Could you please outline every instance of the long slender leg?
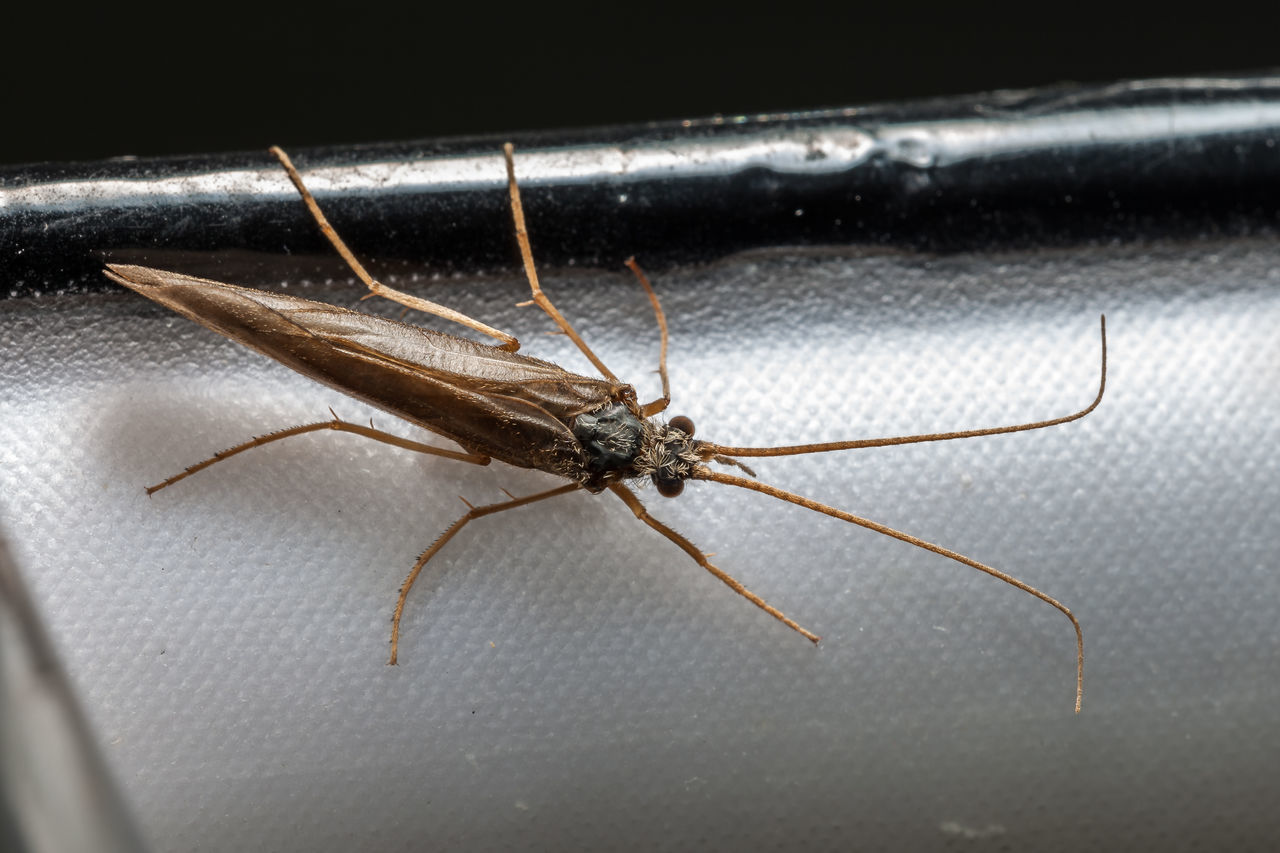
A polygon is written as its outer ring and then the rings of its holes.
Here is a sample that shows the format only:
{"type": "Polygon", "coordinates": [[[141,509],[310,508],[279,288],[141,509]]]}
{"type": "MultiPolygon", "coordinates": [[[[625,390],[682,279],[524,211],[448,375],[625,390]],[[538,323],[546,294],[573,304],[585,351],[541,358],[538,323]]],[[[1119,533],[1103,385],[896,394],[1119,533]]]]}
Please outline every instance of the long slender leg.
{"type": "Polygon", "coordinates": [[[819,636],[807,630],[753,593],[738,581],[711,563],[704,554],[686,538],[651,516],[636,496],[624,485],[616,483],[607,487],[620,497],[640,520],[666,537],[682,549],[697,563],[740,595],[782,623],[816,644],[821,640],[819,636]]]}
{"type": "Polygon", "coordinates": [[[286,153],[280,147],[272,146],[269,150],[280,162],[324,235],[356,275],[370,291],[370,295],[380,296],[407,307],[440,317],[502,341],[501,349],[515,351],[519,349],[519,342],[514,336],[491,327],[448,307],[391,288],[374,279],[346,245],[329,222],[286,153]]]}
{"type": "Polygon", "coordinates": [[[641,407],[642,413],[646,418],[666,410],[671,398],[669,377],[667,367],[668,337],[668,328],[664,313],[659,300],[647,277],[633,257],[626,259],[625,265],[631,269],[644,289],[653,307],[660,332],[660,342],[659,371],[663,391],[661,397],[641,407]]]}
{"type": "Polygon", "coordinates": [[[540,286],[533,258],[518,185],[515,176],[512,143],[504,143],[504,153],[508,178],[509,194],[515,229],[525,271],[532,293],[532,303],[537,304],[560,328],[574,343],[603,376],[614,382],[620,381],[595,354],[545,294],[540,286]]]}
{"type": "Polygon", "coordinates": [[[576,483],[571,483],[553,489],[520,498],[512,498],[507,501],[476,507],[466,502],[469,508],[468,512],[443,532],[429,548],[421,554],[400,588],[399,595],[392,620],[391,647],[389,665],[397,665],[399,629],[407,597],[411,588],[425,566],[436,553],[469,522],[478,518],[572,492],[581,487],[576,483]]]}
{"type": "Polygon", "coordinates": [[[356,434],[405,449],[474,464],[487,465],[490,461],[489,457],[436,447],[407,439],[369,427],[342,421],[335,416],[333,420],[297,426],[260,436],[220,452],[209,458],[187,468],[182,472],[146,489],[148,496],[216,463],[245,451],[287,438],[321,430],[331,430],[356,434]]]}
{"type": "Polygon", "coordinates": [[[814,500],[756,481],[714,471],[704,466],[697,466],[690,478],[727,484],[762,493],[865,528],[948,558],[987,574],[1015,587],[1052,606],[1068,618],[1074,628],[1077,642],[1077,667],[1075,711],[1080,713],[1083,693],[1083,635],[1081,625],[1070,609],[1052,597],[1006,573],[958,553],[873,521],[826,505],[814,500]]]}

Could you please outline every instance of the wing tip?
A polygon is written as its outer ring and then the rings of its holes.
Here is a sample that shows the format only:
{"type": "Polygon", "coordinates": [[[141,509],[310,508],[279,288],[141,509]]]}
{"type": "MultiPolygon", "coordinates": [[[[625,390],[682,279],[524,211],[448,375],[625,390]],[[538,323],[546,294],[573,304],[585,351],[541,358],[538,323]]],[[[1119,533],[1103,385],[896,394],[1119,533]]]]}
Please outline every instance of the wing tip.
{"type": "Polygon", "coordinates": [[[144,287],[155,286],[160,283],[158,271],[145,267],[126,264],[117,264],[107,263],[103,272],[106,277],[120,284],[135,290],[144,287]]]}

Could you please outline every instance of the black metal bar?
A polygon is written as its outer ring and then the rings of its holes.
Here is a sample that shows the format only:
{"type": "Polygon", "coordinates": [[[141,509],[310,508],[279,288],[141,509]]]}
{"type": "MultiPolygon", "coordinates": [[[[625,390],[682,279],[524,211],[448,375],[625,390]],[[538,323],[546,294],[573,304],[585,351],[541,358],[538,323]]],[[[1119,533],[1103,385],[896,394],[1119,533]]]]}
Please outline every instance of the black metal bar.
{"type": "MultiPolygon", "coordinates": [[[[1099,241],[1141,241],[1176,235],[1252,233],[1276,228],[1280,211],[1280,77],[1213,77],[995,93],[898,105],[528,135],[514,139],[538,262],[548,269],[566,265],[614,267],[634,253],[652,270],[757,249],[876,246],[941,252],[1029,245],[1068,246],[1099,241]]],[[[292,276],[341,272],[265,145],[262,152],[203,157],[40,165],[0,171],[0,278],[8,295],[108,286],[98,273],[104,260],[151,264],[253,284],[292,276]]],[[[337,228],[378,275],[403,269],[473,273],[517,268],[497,137],[292,151],[337,228]]]]}

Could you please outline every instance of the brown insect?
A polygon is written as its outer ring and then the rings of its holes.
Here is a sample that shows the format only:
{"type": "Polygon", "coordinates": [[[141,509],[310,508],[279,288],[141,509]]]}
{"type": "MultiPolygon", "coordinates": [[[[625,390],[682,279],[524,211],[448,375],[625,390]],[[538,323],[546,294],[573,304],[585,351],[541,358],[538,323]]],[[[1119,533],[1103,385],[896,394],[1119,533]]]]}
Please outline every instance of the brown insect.
{"type": "Polygon", "coordinates": [[[1076,712],[1080,711],[1083,683],[1083,637],[1079,621],[1065,605],[1004,572],[897,530],[752,479],[755,474],[739,460],[985,436],[1043,428],[1079,419],[1099,405],[1106,385],[1106,337],[1103,317],[1101,378],[1096,398],[1084,409],[1062,417],[1011,426],[922,435],[761,448],[725,446],[693,438],[694,424],[683,415],[664,423],[656,418],[671,400],[667,367],[668,329],[660,303],[649,281],[633,259],[627,262],[652,303],[661,337],[659,367],[663,396],[645,404],[602,363],[539,287],[514,169],[512,145],[504,146],[512,216],[533,300],[565,333],[605,378],[579,376],[551,363],[519,354],[517,339],[449,309],[375,282],[332,228],[284,151],[272,148],[324,234],[372,294],[445,318],[500,340],[500,344],[485,344],[318,302],[136,266],[108,265],[106,276],[206,327],[262,353],[306,375],[457,443],[463,451],[435,447],[338,419],[297,426],[246,441],[147,489],[149,495],[230,456],[288,437],[321,430],[350,432],[406,449],[479,465],[497,460],[554,474],[569,482],[551,489],[483,506],[472,506],[419,557],[399,592],[392,623],[390,664],[396,664],[400,622],[408,593],[427,562],[468,523],[478,518],[577,491],[612,492],[642,521],[686,552],[696,563],[778,621],[817,644],[818,638],[713,564],[693,543],[650,515],[626,482],[650,478],[662,496],[679,495],[686,480],[705,480],[753,490],[890,536],[985,572],[1053,606],[1071,620],[1077,640],[1076,712]],[[714,470],[709,463],[737,466],[751,477],[714,470]]]}

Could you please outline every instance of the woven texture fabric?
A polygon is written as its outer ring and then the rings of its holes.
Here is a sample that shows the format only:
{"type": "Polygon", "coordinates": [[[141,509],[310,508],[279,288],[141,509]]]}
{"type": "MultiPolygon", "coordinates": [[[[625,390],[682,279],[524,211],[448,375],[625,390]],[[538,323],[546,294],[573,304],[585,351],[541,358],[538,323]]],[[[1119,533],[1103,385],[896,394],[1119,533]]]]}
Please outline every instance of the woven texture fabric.
{"type": "MultiPolygon", "coordinates": [[[[1080,423],[1011,436],[757,461],[760,479],[898,528],[1005,570],[1071,606],[1085,627],[1085,711],[1073,715],[1074,637],[1066,618],[1022,592],[934,554],[753,493],[696,482],[674,501],[643,489],[645,503],[749,587],[824,639],[816,649],[716,582],[609,496],[572,495],[475,522],[447,545],[412,591],[395,668],[384,665],[395,591],[419,552],[472,504],[555,485],[534,472],[418,456],[342,434],[291,439],[223,463],[148,499],[141,488],[252,435],[337,414],[421,439],[421,435],[129,294],[10,302],[0,325],[0,517],[123,787],[157,849],[942,849],[977,838],[1019,849],[1261,849],[1280,832],[1275,814],[1280,590],[1276,445],[1280,442],[1280,249],[1265,240],[994,256],[763,257],[654,276],[671,323],[672,414],[692,416],[701,438],[734,445],[784,444],[983,427],[1068,414],[1093,398],[1098,374],[1098,314],[1107,313],[1111,367],[1103,405],[1080,423]]],[[[623,272],[546,280],[547,291],[616,373],[656,396],[657,333],[643,295],[623,272]]],[[[534,308],[517,309],[520,281],[427,287],[424,294],[520,335],[528,352],[586,373],[590,367],[534,308]]],[[[293,292],[353,305],[359,292],[333,284],[293,292]]]]}

